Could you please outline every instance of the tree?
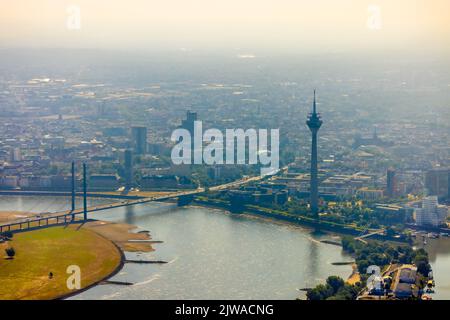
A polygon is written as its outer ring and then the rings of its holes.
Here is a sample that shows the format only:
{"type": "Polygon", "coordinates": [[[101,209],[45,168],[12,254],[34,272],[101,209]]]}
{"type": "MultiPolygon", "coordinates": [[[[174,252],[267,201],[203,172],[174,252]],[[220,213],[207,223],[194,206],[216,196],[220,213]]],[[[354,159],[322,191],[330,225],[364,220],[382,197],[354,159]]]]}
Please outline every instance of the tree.
{"type": "Polygon", "coordinates": [[[319,284],[314,288],[308,291],[306,295],[308,300],[325,300],[333,295],[333,289],[328,285],[319,284]]]}
{"type": "Polygon", "coordinates": [[[397,250],[394,250],[396,249],[392,247],[388,247],[385,252],[387,256],[388,255],[391,259],[398,259],[399,254],[397,250]]]}
{"type": "Polygon", "coordinates": [[[325,284],[320,284],[306,293],[308,300],[354,300],[357,298],[359,286],[350,285],[345,283],[343,279],[337,276],[329,276],[325,284]]]}
{"type": "Polygon", "coordinates": [[[354,253],[356,245],[355,246],[355,241],[352,237],[348,236],[344,236],[341,241],[342,243],[343,249],[349,253],[354,253]]]}
{"type": "Polygon", "coordinates": [[[418,272],[425,276],[429,276],[428,275],[431,270],[431,267],[429,263],[428,257],[427,255],[423,255],[423,253],[419,252],[421,254],[416,255],[414,258],[414,263],[417,267],[418,272]]]}
{"type": "Polygon", "coordinates": [[[411,257],[414,263],[417,267],[418,272],[425,276],[429,276],[428,275],[431,270],[431,267],[429,263],[428,253],[422,248],[415,251],[411,254],[411,257]]]}
{"type": "Polygon", "coordinates": [[[357,297],[358,293],[358,289],[354,286],[348,284],[344,284],[338,291],[337,294],[332,297],[328,298],[328,300],[355,300],[357,297]]]}
{"type": "Polygon", "coordinates": [[[10,247],[11,248],[6,248],[5,251],[8,257],[8,258],[12,259],[15,255],[15,251],[14,248],[10,247]]]}
{"type": "Polygon", "coordinates": [[[383,266],[389,264],[390,261],[388,257],[384,254],[377,253],[373,253],[369,255],[367,260],[368,260],[370,264],[374,265],[383,266]]]}
{"type": "Polygon", "coordinates": [[[429,263],[427,261],[421,260],[419,262],[418,260],[415,264],[417,267],[417,271],[421,274],[425,276],[429,276],[428,275],[431,270],[431,267],[429,263]]]}
{"type": "Polygon", "coordinates": [[[359,260],[358,262],[357,260],[358,271],[363,274],[365,274],[370,264],[369,263],[367,260],[359,260]]]}
{"type": "Polygon", "coordinates": [[[333,294],[336,294],[345,284],[344,280],[341,278],[337,276],[331,276],[327,278],[326,282],[333,290],[333,294]]]}
{"type": "Polygon", "coordinates": [[[389,227],[387,228],[386,229],[386,234],[387,236],[392,237],[396,234],[396,231],[393,229],[395,228],[389,227]]]}
{"type": "Polygon", "coordinates": [[[415,256],[423,256],[428,257],[428,254],[426,250],[422,248],[421,248],[419,249],[418,249],[414,252],[415,256]]]}

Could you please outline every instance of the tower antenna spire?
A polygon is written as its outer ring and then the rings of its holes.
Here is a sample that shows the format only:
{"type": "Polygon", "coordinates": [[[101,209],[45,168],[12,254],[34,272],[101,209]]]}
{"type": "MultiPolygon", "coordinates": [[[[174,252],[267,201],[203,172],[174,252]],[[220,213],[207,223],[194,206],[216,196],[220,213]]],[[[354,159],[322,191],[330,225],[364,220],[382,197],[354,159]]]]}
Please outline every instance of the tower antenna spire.
{"type": "Polygon", "coordinates": [[[316,114],[316,89],[314,89],[314,95],[313,110],[313,114],[316,114]]]}

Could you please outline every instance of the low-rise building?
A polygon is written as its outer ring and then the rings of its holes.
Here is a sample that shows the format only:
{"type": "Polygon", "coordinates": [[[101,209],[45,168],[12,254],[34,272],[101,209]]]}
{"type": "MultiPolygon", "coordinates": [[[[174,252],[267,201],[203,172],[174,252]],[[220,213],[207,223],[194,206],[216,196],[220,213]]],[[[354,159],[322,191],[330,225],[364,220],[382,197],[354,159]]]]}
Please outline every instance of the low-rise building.
{"type": "Polygon", "coordinates": [[[119,188],[119,184],[118,177],[115,175],[108,175],[104,174],[106,175],[91,175],[89,179],[89,188],[90,190],[103,191],[111,191],[116,190],[119,188]]]}
{"type": "Polygon", "coordinates": [[[362,199],[364,200],[373,201],[383,198],[384,192],[383,194],[383,190],[371,189],[367,188],[369,187],[366,187],[362,188],[357,191],[357,195],[362,199]]]}
{"type": "Polygon", "coordinates": [[[179,182],[177,176],[173,175],[150,175],[152,176],[147,176],[143,177],[140,181],[140,185],[142,189],[146,190],[159,189],[175,189],[179,187],[179,182]]]}
{"type": "Polygon", "coordinates": [[[18,184],[19,180],[17,176],[4,176],[0,178],[0,188],[7,189],[13,189],[18,188],[19,185],[18,184]]]}

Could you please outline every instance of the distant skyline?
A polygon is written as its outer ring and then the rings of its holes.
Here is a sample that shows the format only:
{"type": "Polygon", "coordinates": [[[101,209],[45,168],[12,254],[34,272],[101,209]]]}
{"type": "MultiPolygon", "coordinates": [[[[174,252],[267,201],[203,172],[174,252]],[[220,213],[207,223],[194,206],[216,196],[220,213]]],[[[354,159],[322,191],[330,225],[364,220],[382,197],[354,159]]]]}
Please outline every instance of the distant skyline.
{"type": "Polygon", "coordinates": [[[98,48],[136,50],[166,49],[187,51],[217,49],[231,49],[241,51],[242,56],[251,57],[257,50],[272,50],[301,52],[403,50],[408,51],[435,50],[448,50],[450,46],[450,0],[314,0],[158,0],[31,0],[16,0],[2,3],[0,14],[0,47],[98,48]]]}

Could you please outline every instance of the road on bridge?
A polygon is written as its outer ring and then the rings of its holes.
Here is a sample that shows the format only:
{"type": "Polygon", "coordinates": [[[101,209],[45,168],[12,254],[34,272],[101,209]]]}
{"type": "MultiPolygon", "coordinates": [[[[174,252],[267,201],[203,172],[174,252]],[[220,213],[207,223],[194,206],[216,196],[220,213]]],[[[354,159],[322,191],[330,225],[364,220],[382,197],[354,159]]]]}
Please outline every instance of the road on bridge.
{"type": "MultiPolygon", "coordinates": [[[[58,212],[48,213],[38,215],[34,218],[21,219],[6,223],[0,225],[0,230],[11,230],[15,231],[38,227],[44,227],[50,224],[57,224],[61,221],[68,222],[72,221],[72,217],[76,217],[84,213],[84,208],[80,208],[73,211],[67,210],[58,212]],[[42,221],[46,221],[46,224],[41,224],[42,221]]],[[[126,200],[114,203],[94,206],[87,207],[87,212],[92,212],[127,206],[151,202],[163,201],[176,198],[183,196],[196,195],[205,192],[205,188],[199,188],[194,190],[178,192],[167,195],[143,198],[132,200],[126,200]]],[[[257,182],[267,177],[265,176],[255,176],[253,177],[246,177],[232,182],[217,186],[212,187],[208,190],[215,191],[221,191],[237,187],[252,182],[257,182]]]]}

